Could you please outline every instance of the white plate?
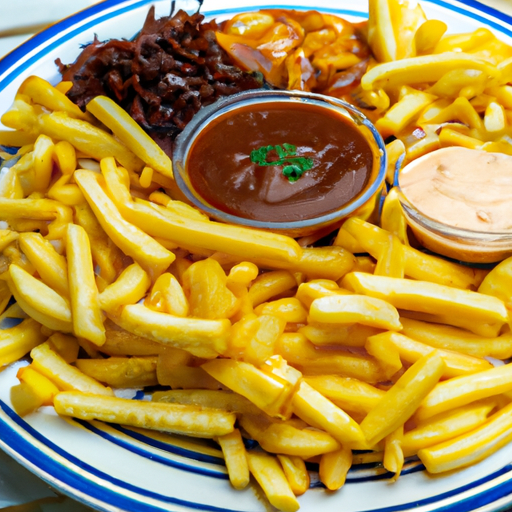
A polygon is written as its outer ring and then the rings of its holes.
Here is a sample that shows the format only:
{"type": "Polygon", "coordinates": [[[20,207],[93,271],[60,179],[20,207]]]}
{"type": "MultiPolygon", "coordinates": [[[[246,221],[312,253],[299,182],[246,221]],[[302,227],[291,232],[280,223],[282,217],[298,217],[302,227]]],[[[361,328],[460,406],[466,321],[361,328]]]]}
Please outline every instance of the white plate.
{"type": "MultiPolygon", "coordinates": [[[[162,511],[263,512],[272,509],[254,485],[243,491],[232,490],[218,449],[215,445],[172,436],[144,433],[96,422],[88,423],[61,419],[49,407],[21,419],[13,411],[10,399],[10,387],[17,383],[16,370],[18,363],[0,373],[0,447],[52,486],[86,504],[107,511],[154,512],[162,511]]],[[[345,487],[337,493],[328,493],[318,484],[313,472],[313,488],[299,499],[302,512],[360,512],[433,511],[454,512],[502,510],[512,504],[512,444],[481,463],[467,469],[436,477],[428,475],[418,462],[409,462],[398,482],[392,483],[385,471],[377,467],[358,467],[351,470],[345,487]]],[[[36,74],[56,83],[60,78],[54,60],[59,57],[66,63],[74,60],[83,44],[90,42],[96,33],[99,39],[131,37],[140,29],[149,5],[155,4],[159,16],[168,14],[171,0],[107,0],[59,23],[34,37],[0,61],[0,113],[10,106],[18,87],[27,76],[36,74]]],[[[472,0],[462,1],[425,0],[422,4],[429,18],[441,19],[448,23],[451,32],[469,31],[484,26],[489,27],[507,42],[512,43],[512,18],[472,0]]],[[[263,6],[321,10],[338,14],[353,21],[367,18],[367,3],[360,0],[281,0],[278,5],[270,0],[206,0],[201,11],[207,15],[225,19],[240,11],[253,10],[263,6]]],[[[178,2],[179,6],[194,10],[198,7],[194,1],[178,2]]]]}

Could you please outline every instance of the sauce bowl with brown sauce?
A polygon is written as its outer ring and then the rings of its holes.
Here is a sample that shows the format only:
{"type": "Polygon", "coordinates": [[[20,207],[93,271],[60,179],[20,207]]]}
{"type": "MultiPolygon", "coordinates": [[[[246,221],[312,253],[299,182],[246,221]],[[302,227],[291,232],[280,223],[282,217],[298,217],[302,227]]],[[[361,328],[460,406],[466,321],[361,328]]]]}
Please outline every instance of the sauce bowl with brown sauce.
{"type": "Polygon", "coordinates": [[[352,106],[340,100],[316,94],[294,91],[253,90],[230,96],[199,111],[176,140],[173,155],[176,182],[188,200],[213,218],[226,222],[281,232],[294,236],[303,236],[330,225],[334,227],[351,214],[368,218],[375,209],[384,183],[386,160],[384,142],[372,124],[352,106]]]}

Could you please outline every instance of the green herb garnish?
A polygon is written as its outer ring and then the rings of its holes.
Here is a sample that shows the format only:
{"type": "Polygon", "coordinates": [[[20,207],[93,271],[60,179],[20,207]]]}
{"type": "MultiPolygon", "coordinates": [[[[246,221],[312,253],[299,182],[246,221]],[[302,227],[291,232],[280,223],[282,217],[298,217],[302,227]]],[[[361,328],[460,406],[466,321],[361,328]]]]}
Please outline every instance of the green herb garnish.
{"type": "Polygon", "coordinates": [[[313,160],[308,157],[296,157],[296,146],[284,142],[282,145],[270,146],[263,146],[252,151],[250,155],[251,162],[261,166],[275,166],[286,165],[283,169],[283,175],[287,177],[290,182],[295,182],[301,177],[303,173],[309,170],[313,167],[313,160]],[[271,161],[267,160],[269,153],[273,151],[277,153],[278,159],[271,161]]]}

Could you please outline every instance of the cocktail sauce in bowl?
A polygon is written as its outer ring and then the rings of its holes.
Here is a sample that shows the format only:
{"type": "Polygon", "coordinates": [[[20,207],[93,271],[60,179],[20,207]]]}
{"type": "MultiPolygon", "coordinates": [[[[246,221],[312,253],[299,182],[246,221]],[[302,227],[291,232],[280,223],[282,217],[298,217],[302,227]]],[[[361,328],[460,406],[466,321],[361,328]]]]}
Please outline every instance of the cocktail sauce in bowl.
{"type": "Polygon", "coordinates": [[[246,92],[229,97],[200,111],[177,139],[173,157],[177,184],[188,200],[217,220],[254,227],[274,230],[295,236],[308,234],[326,226],[335,225],[348,216],[356,214],[367,218],[375,208],[385,177],[385,153],[383,140],[373,126],[361,113],[343,101],[314,94],[294,91],[260,91],[246,92]]]}

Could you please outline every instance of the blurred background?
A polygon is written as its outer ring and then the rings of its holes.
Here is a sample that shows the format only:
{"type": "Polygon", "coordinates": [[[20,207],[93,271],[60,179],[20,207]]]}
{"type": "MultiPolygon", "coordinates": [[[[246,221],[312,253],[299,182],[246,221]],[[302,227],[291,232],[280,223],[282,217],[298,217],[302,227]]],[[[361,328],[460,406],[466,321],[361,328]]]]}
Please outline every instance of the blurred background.
{"type": "MultiPolygon", "coordinates": [[[[49,25],[76,12],[99,2],[98,0],[1,0],[2,4],[0,19],[0,58],[8,53],[34,34],[42,30],[49,25]]],[[[27,470],[22,467],[0,450],[0,509],[6,512],[88,512],[92,510],[68,498],[59,495],[27,470]]],[[[480,0],[481,3],[491,6],[512,16],[512,0],[480,0]]]]}

